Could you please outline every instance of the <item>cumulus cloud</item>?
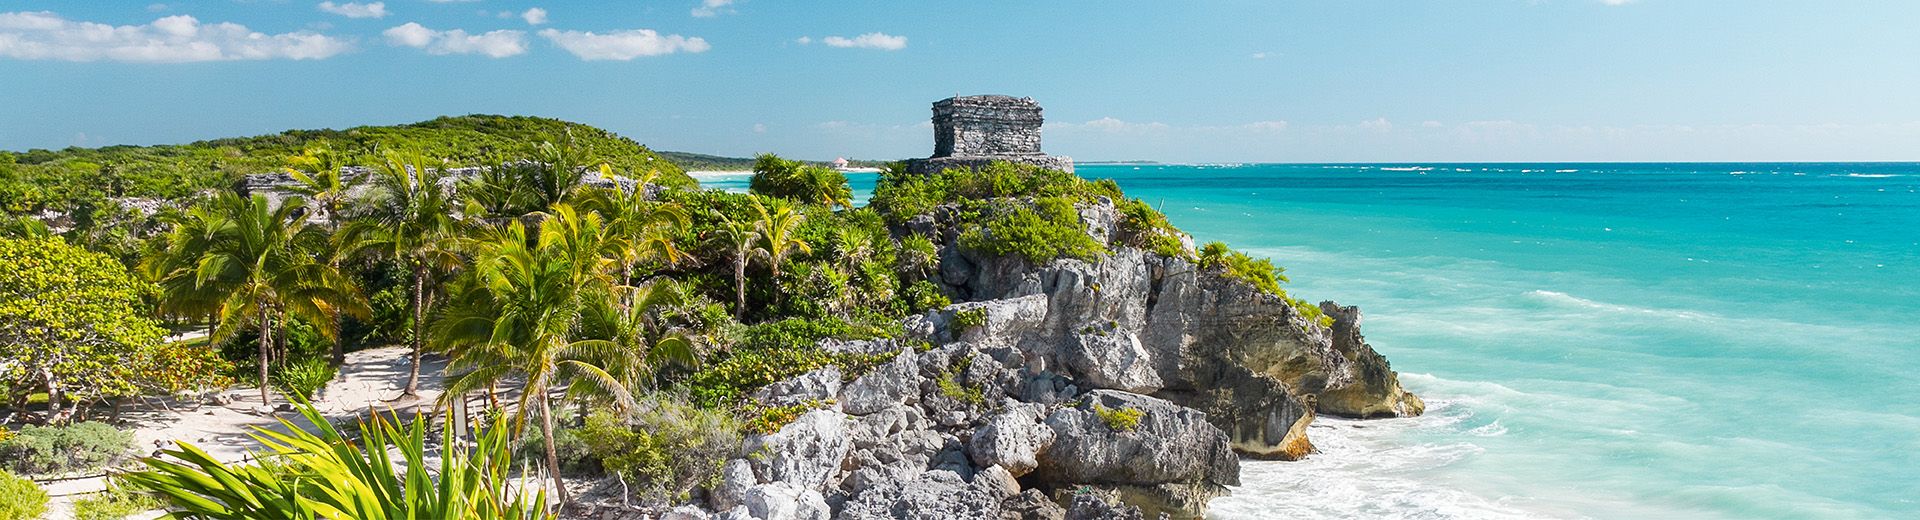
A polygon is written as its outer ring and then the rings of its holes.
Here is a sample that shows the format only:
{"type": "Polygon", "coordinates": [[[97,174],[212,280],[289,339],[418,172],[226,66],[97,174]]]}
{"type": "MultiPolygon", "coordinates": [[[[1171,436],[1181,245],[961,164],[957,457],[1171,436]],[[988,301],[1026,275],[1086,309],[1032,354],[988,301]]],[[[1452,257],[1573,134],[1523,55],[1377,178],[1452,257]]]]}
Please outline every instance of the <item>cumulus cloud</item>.
{"type": "Polygon", "coordinates": [[[316,6],[321,11],[351,18],[383,18],[389,14],[383,2],[360,3],[350,2],[338,4],[330,1],[323,1],[316,6]]]}
{"type": "Polygon", "coordinates": [[[192,16],[181,15],[164,17],[144,25],[115,25],[69,20],[51,12],[0,12],[0,57],[28,60],[155,62],[171,63],[237,60],[297,59],[324,59],[350,50],[352,46],[345,40],[308,31],[268,34],[253,31],[242,25],[231,23],[203,24],[192,16]]]}
{"type": "Polygon", "coordinates": [[[520,14],[521,18],[530,25],[541,25],[546,23],[548,19],[548,14],[546,10],[542,8],[534,7],[528,9],[520,14]]]}
{"type": "Polygon", "coordinates": [[[691,15],[697,17],[712,17],[720,14],[735,12],[731,7],[737,0],[702,0],[701,5],[693,9],[691,15]]]}
{"type": "Polygon", "coordinates": [[[514,30],[497,30],[479,34],[470,34],[460,29],[442,31],[430,29],[416,22],[411,22],[385,30],[382,34],[391,45],[423,49],[430,54],[440,55],[463,54],[479,54],[494,58],[503,58],[522,54],[527,51],[526,32],[514,30]]]}
{"type": "Polygon", "coordinates": [[[665,55],[679,52],[700,53],[710,49],[710,45],[702,38],[677,35],[663,35],[653,30],[639,29],[616,31],[603,34],[585,31],[566,31],[547,29],[539,32],[540,35],[583,60],[591,61],[610,60],[627,61],[638,57],[665,55]]]}
{"type": "Polygon", "coordinates": [[[888,35],[880,32],[873,32],[850,38],[835,36],[828,36],[821,39],[822,43],[831,47],[842,48],[862,48],[892,51],[904,49],[907,45],[907,38],[903,36],[888,35]]]}

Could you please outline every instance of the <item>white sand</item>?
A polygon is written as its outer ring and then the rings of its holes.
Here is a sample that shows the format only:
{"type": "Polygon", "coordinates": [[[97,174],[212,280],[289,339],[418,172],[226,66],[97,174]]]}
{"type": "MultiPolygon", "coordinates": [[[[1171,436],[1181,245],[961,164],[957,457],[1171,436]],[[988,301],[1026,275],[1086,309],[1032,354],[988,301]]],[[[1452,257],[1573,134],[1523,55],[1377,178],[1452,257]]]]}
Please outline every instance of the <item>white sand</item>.
{"type": "MultiPolygon", "coordinates": [[[[152,402],[121,413],[135,437],[135,449],[144,454],[153,454],[162,448],[174,448],[177,441],[189,442],[221,461],[239,461],[261,445],[249,435],[258,427],[279,427],[281,418],[307,426],[298,412],[265,413],[257,388],[234,388],[221,392],[232,400],[223,406],[189,402],[152,402]]],[[[428,355],[422,362],[419,399],[396,400],[402,395],[408,372],[408,350],[404,347],[386,347],[349,353],[340,374],[313,401],[315,408],[336,422],[366,415],[370,410],[408,412],[416,409],[430,414],[441,393],[445,359],[428,355]]],[[[56,520],[71,518],[71,502],[105,487],[104,477],[50,483],[43,486],[52,497],[46,518],[56,520]]],[[[275,393],[275,404],[285,403],[284,397],[275,393]]]]}

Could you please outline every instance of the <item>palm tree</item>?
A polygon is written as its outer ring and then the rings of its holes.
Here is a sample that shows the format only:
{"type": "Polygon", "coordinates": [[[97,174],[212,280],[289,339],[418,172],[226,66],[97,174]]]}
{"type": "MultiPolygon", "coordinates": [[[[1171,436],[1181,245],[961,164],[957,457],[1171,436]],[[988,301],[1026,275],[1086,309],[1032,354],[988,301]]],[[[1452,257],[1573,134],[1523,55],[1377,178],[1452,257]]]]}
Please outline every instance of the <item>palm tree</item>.
{"type": "Polygon", "coordinates": [[[211,341],[220,342],[251,325],[258,328],[260,390],[263,405],[269,401],[268,369],[274,334],[289,316],[308,320],[327,338],[338,333],[328,318],[338,311],[364,317],[370,312],[349,281],[329,265],[316,260],[324,248],[325,237],[317,229],[306,226],[304,199],[292,198],[274,206],[263,194],[245,198],[232,194],[223,194],[208,202],[219,216],[206,241],[175,245],[201,249],[192,271],[197,289],[223,291],[217,307],[219,322],[211,341]]]}
{"type": "Polygon", "coordinates": [[[724,249],[732,261],[736,293],[736,305],[734,315],[736,321],[742,320],[746,308],[745,293],[746,287],[745,272],[751,259],[766,253],[760,246],[760,235],[755,231],[752,223],[736,221],[716,210],[715,214],[721,221],[710,240],[724,249]]]}
{"type": "Polygon", "coordinates": [[[179,317],[203,317],[207,319],[208,337],[213,334],[216,322],[214,318],[224,296],[231,292],[231,288],[218,285],[221,280],[200,280],[197,274],[199,261],[220,233],[232,225],[226,213],[219,210],[215,204],[202,202],[189,208],[184,212],[166,215],[161,219],[171,228],[154,242],[155,251],[144,258],[139,266],[141,273],[161,288],[161,297],[156,309],[163,314],[179,317]]]}
{"type": "MultiPolygon", "coordinates": [[[[768,260],[775,285],[779,283],[782,265],[794,252],[811,253],[809,245],[794,236],[807,216],[793,206],[778,199],[773,199],[771,209],[757,197],[752,202],[760,219],[754,223],[754,230],[761,239],[761,255],[768,260]]],[[[775,290],[776,303],[780,300],[780,292],[775,290]]]]}
{"type": "MultiPolygon", "coordinates": [[[[689,225],[687,216],[678,204],[654,201],[648,197],[646,187],[658,174],[650,170],[635,180],[635,187],[630,191],[617,188],[598,190],[587,199],[585,207],[601,214],[612,234],[619,239],[622,267],[621,285],[632,285],[635,265],[646,263],[657,263],[671,266],[692,258],[691,254],[679,248],[673,236],[689,225]]],[[[601,164],[600,169],[601,176],[610,179],[614,176],[607,165],[601,164]]]]}
{"type": "Polygon", "coordinates": [[[435,275],[458,267],[461,263],[458,241],[462,228],[452,215],[453,206],[444,184],[444,164],[434,164],[418,154],[389,153],[373,180],[379,202],[378,209],[365,219],[350,223],[340,234],[341,251],[368,254],[401,262],[409,272],[412,325],[409,336],[411,366],[403,396],[417,396],[420,365],[424,344],[424,327],[433,286],[429,282],[435,275]]]}
{"type": "MultiPolygon", "coordinates": [[[[307,198],[319,212],[327,223],[329,234],[337,234],[340,226],[340,209],[358,180],[347,177],[343,170],[347,165],[342,155],[336,153],[328,146],[306,152],[298,161],[310,165],[315,170],[311,174],[295,168],[286,168],[287,173],[297,182],[290,190],[307,198]]],[[[345,353],[343,339],[336,335],[332,342],[330,362],[336,367],[345,364],[345,353]]],[[[340,266],[340,255],[337,249],[328,253],[329,265],[337,270],[340,266]]],[[[331,318],[336,331],[341,325],[341,317],[337,314],[331,318]]]]}
{"type": "Polygon", "coordinates": [[[601,163],[590,150],[577,144],[569,128],[559,143],[541,142],[534,150],[535,162],[523,169],[523,185],[531,189],[534,201],[541,208],[549,208],[557,204],[570,201],[588,169],[598,167],[601,163]]]}
{"type": "Polygon", "coordinates": [[[513,375],[524,379],[526,387],[518,402],[519,424],[523,425],[530,410],[539,414],[548,467],[562,504],[568,499],[559,475],[550,389],[565,384],[575,394],[588,391],[611,396],[622,410],[632,407],[632,398],[622,380],[604,367],[619,365],[620,345],[608,339],[584,339],[583,323],[594,307],[613,300],[617,241],[609,236],[599,214],[581,213],[563,202],[540,216],[541,225],[530,241],[526,224],[516,220],[468,242],[473,254],[473,269],[459,282],[460,293],[445,310],[435,329],[435,347],[451,354],[454,369],[465,371],[450,378],[444,399],[454,399],[513,375]]]}

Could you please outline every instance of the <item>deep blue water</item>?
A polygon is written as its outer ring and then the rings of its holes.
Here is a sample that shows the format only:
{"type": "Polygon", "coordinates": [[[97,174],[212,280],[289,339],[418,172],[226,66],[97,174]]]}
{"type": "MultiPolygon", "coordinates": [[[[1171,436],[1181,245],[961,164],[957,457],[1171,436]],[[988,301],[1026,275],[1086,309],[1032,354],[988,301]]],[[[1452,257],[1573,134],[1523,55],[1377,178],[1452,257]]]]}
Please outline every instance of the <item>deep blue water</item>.
{"type": "MultiPolygon", "coordinates": [[[[1213,505],[1218,518],[1920,518],[1920,164],[1553,164],[1081,166],[1082,177],[1115,179],[1128,194],[1156,205],[1200,241],[1220,240],[1286,266],[1294,295],[1363,306],[1367,336],[1431,407],[1421,418],[1359,422],[1321,419],[1310,434],[1323,453],[1299,463],[1249,462],[1243,486],[1213,505]]],[[[872,175],[854,175],[861,197],[872,187],[872,175]]]]}

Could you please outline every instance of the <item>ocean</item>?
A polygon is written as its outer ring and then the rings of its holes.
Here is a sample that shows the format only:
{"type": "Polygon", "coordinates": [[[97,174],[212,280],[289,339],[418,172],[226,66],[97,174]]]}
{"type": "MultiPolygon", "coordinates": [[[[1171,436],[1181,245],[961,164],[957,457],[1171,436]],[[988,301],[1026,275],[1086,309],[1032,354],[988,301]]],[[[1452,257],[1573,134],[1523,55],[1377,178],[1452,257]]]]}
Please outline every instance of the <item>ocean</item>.
{"type": "MultiPolygon", "coordinates": [[[[1115,179],[1128,194],[1155,205],[1200,242],[1219,240],[1285,266],[1293,295],[1363,307],[1367,337],[1429,406],[1422,417],[1367,421],[1320,418],[1309,433],[1320,452],[1302,462],[1244,462],[1242,486],[1211,504],[1213,519],[1382,518],[1808,519],[1920,518],[1920,164],[1632,164],[1507,164],[1176,165],[1083,165],[1082,177],[1115,179]]],[[[745,176],[702,178],[709,187],[744,188],[745,176]]],[[[851,175],[861,199],[871,191],[873,174],[851,175]]]]}

